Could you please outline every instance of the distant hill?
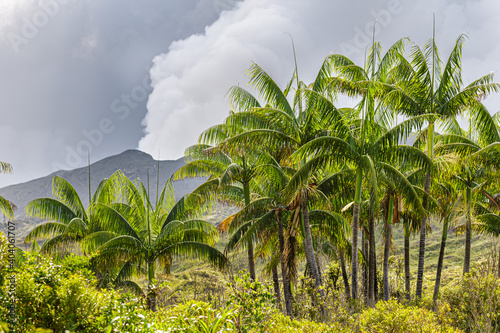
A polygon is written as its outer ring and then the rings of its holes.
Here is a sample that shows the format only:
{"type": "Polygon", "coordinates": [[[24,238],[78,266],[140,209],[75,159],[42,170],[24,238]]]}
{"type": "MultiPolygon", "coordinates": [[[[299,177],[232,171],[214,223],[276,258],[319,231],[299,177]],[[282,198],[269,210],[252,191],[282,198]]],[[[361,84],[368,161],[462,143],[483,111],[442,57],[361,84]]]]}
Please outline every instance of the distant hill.
{"type": "MultiPolygon", "coordinates": [[[[38,220],[26,220],[25,209],[28,202],[34,199],[42,197],[52,197],[52,178],[57,175],[64,178],[70,182],[79,194],[85,204],[88,205],[88,167],[83,167],[73,170],[67,171],[63,170],[55,172],[47,176],[23,183],[0,188],[0,195],[14,203],[19,208],[16,212],[16,221],[19,221],[21,226],[26,226],[36,224],[38,220]]],[[[134,179],[140,178],[147,187],[147,170],[149,165],[149,186],[152,199],[156,197],[157,181],[158,161],[148,154],[137,150],[128,150],[120,154],[108,157],[94,163],[90,165],[91,181],[91,191],[93,193],[102,179],[107,178],[120,168],[128,178],[134,179]]],[[[167,180],[175,171],[185,164],[182,158],[175,160],[171,160],[159,161],[160,176],[159,174],[160,191],[167,180]]],[[[186,179],[188,180],[176,181],[174,185],[175,194],[177,199],[190,192],[204,181],[201,179],[186,179]]]]}

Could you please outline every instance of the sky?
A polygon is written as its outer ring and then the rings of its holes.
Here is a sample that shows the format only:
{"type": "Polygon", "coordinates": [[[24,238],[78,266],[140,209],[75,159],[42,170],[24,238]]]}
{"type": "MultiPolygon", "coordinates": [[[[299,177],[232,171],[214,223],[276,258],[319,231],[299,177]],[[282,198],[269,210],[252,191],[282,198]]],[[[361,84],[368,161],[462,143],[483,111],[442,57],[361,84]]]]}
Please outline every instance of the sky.
{"type": "MultiPolygon", "coordinates": [[[[185,148],[194,143],[203,130],[222,121],[229,113],[226,92],[234,85],[247,86],[248,80],[246,73],[252,62],[259,64],[283,87],[295,68],[290,35],[295,45],[300,77],[304,82],[312,81],[324,58],[331,53],[342,53],[361,65],[375,24],[376,38],[386,49],[401,37],[408,37],[421,46],[432,36],[432,16],[436,16],[436,40],[443,59],[450,52],[457,37],[462,33],[468,34],[463,54],[465,84],[500,68],[500,2],[493,0],[420,0],[128,0],[1,0],[0,5],[0,160],[12,163],[14,173],[0,175],[0,187],[41,177],[60,169],[72,169],[86,165],[89,151],[91,162],[130,149],[140,149],[159,159],[176,159],[182,157],[185,148]]],[[[500,97],[493,96],[484,101],[492,114],[500,109],[500,97]]]]}

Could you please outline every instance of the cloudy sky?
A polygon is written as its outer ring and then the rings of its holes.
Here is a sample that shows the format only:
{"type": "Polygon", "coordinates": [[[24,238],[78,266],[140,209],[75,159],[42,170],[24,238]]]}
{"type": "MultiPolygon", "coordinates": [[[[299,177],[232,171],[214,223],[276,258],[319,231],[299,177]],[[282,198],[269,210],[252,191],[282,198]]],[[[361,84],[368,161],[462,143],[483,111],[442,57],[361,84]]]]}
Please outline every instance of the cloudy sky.
{"type": "MultiPolygon", "coordinates": [[[[360,64],[370,40],[373,23],[377,19],[377,38],[386,48],[399,38],[407,36],[422,46],[432,33],[432,12],[436,14],[436,40],[443,56],[447,55],[459,33],[467,32],[469,37],[464,49],[465,84],[500,67],[500,2],[493,0],[450,1],[442,0],[182,0],[0,0],[0,160],[11,162],[15,173],[0,176],[0,187],[46,175],[58,169],[70,169],[85,165],[89,149],[92,161],[133,148],[138,148],[162,159],[178,159],[204,129],[223,120],[228,113],[226,93],[232,85],[247,85],[245,72],[253,61],[262,66],[282,85],[293,72],[293,57],[289,34],[294,38],[301,79],[307,82],[313,79],[324,57],[330,53],[344,53],[360,64]]],[[[491,97],[485,102],[492,113],[500,110],[500,97],[491,97]]]]}

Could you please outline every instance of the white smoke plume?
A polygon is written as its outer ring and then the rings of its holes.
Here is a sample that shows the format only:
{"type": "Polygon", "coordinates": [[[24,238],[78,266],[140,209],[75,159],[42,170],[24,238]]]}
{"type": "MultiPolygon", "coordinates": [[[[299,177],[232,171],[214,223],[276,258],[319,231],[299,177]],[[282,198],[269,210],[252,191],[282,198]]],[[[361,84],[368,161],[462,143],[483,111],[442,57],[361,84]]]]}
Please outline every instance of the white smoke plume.
{"type": "Polygon", "coordinates": [[[221,122],[228,114],[226,94],[232,85],[246,86],[248,79],[244,74],[253,60],[270,73],[277,82],[283,86],[293,72],[293,54],[288,33],[293,36],[299,64],[299,74],[304,82],[308,82],[313,79],[323,59],[329,53],[343,53],[360,64],[371,42],[372,30],[376,19],[376,38],[386,48],[400,38],[407,36],[422,46],[432,33],[432,12],[436,11],[436,28],[438,45],[445,56],[450,51],[457,36],[463,32],[469,32],[471,41],[466,44],[464,52],[465,76],[470,81],[499,68],[498,47],[500,37],[485,32],[496,27],[499,4],[491,0],[453,2],[444,0],[414,2],[409,0],[363,1],[277,0],[245,0],[229,11],[223,12],[219,19],[205,29],[205,33],[172,43],[167,52],[156,57],[150,72],[153,88],[147,106],[148,112],[143,122],[145,133],[139,144],[139,148],[156,156],[160,150],[161,158],[173,159],[182,156],[185,148],[194,143],[201,132],[210,126],[221,122]]]}

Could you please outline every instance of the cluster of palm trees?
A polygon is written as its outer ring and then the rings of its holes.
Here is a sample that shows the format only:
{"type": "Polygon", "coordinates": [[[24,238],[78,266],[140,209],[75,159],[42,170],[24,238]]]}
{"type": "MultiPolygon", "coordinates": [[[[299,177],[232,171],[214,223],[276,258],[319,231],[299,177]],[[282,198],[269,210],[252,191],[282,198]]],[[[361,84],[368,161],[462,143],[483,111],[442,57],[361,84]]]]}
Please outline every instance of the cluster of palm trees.
{"type": "Polygon", "coordinates": [[[47,239],[39,250],[45,253],[54,253],[69,244],[79,243],[84,253],[93,255],[92,262],[101,284],[111,283],[117,286],[127,287],[141,294],[141,287],[130,279],[134,275],[145,274],[148,280],[147,295],[148,306],[151,310],[156,310],[156,296],[155,275],[157,270],[162,269],[168,272],[175,257],[188,256],[207,260],[215,266],[222,269],[227,266],[227,258],[213,246],[219,237],[214,225],[198,218],[203,204],[198,196],[185,196],[176,202],[172,181],[168,181],[161,192],[156,194],[156,201],[151,200],[149,189],[140,181],[132,181],[119,170],[109,178],[102,181],[93,195],[89,195],[89,206],[85,208],[78,194],[69,182],[58,176],[53,177],[53,194],[55,198],[41,198],[31,201],[26,208],[28,216],[35,216],[49,221],[34,228],[25,238],[25,242],[36,244],[37,239],[47,239]]]}
{"type": "MultiPolygon", "coordinates": [[[[358,298],[358,264],[363,263],[363,283],[366,301],[372,305],[376,298],[375,221],[384,223],[383,299],[389,299],[388,263],[392,224],[402,222],[405,232],[405,260],[406,294],[410,298],[409,238],[412,233],[420,233],[419,254],[415,296],[422,297],[426,237],[430,216],[438,216],[444,221],[443,252],[449,221],[459,225],[454,230],[465,232],[464,274],[470,270],[471,230],[495,233],[498,229],[498,204],[489,193],[498,189],[498,182],[491,175],[498,172],[500,143],[498,115],[493,117],[481,102],[485,96],[499,90],[500,86],[492,81],[494,75],[488,74],[465,86],[462,79],[462,51],[465,35],[460,35],[447,60],[442,61],[433,38],[422,48],[406,39],[399,40],[383,55],[380,44],[374,42],[362,67],[341,54],[332,54],[325,59],[314,81],[309,85],[299,80],[297,66],[289,82],[283,90],[264,69],[254,63],[249,70],[250,84],[256,94],[237,86],[229,91],[231,111],[223,123],[209,128],[199,136],[199,143],[186,150],[187,164],[176,173],[174,179],[204,176],[209,178],[201,187],[206,197],[242,206],[241,210],[221,223],[219,229],[230,234],[227,250],[244,247],[248,252],[248,265],[251,277],[255,279],[254,258],[261,256],[268,258],[267,268],[275,277],[280,266],[285,298],[285,312],[291,316],[292,296],[290,286],[297,276],[298,258],[302,253],[307,261],[306,270],[322,298],[322,283],[317,257],[326,242],[342,263],[345,256],[350,257],[351,283],[344,281],[352,299],[358,298]],[[350,108],[335,107],[339,95],[351,97],[358,104],[350,108]],[[465,131],[458,122],[461,116],[468,127],[465,131]]],[[[438,291],[442,256],[436,286],[438,291]]]]}
{"type": "Polygon", "coordinates": [[[206,181],[189,195],[175,203],[170,180],[152,203],[147,188],[141,183],[134,183],[119,172],[100,183],[86,210],[71,185],[61,178],[54,178],[54,199],[43,198],[32,201],[27,208],[30,215],[53,220],[34,229],[26,239],[27,243],[43,236],[54,236],[42,246],[46,249],[68,241],[80,241],[86,252],[94,252],[96,264],[115,268],[107,271],[114,282],[133,284],[128,279],[134,272],[145,270],[149,279],[150,308],[154,308],[154,274],[159,265],[168,268],[174,256],[192,253],[208,259],[221,268],[228,263],[226,257],[212,247],[219,231],[229,235],[226,251],[246,249],[250,278],[256,279],[254,258],[266,258],[266,270],[272,275],[278,300],[283,289],[285,314],[292,316],[293,297],[292,286],[298,275],[299,260],[305,257],[306,269],[319,298],[324,297],[323,281],[318,256],[320,252],[339,259],[347,295],[355,300],[359,298],[358,266],[363,268],[362,282],[365,301],[371,305],[377,300],[376,222],[384,224],[383,296],[389,298],[389,252],[393,223],[402,223],[405,236],[405,292],[410,299],[409,239],[412,234],[420,235],[415,297],[422,297],[426,237],[429,227],[429,217],[434,216],[443,222],[443,239],[437,273],[435,298],[438,294],[445,245],[449,225],[465,233],[464,274],[470,270],[471,231],[500,234],[499,206],[494,194],[498,189],[498,168],[500,160],[500,115],[492,116],[481,102],[485,96],[500,89],[490,73],[465,86],[462,79],[462,48],[466,36],[460,35],[447,60],[442,62],[433,37],[423,48],[405,39],[398,40],[384,55],[380,43],[373,43],[362,67],[340,54],[329,55],[323,62],[314,81],[308,85],[300,80],[297,68],[283,90],[264,69],[254,63],[249,70],[251,91],[235,85],[229,92],[230,114],[223,122],[201,133],[198,144],[186,149],[186,164],[173,175],[172,180],[190,177],[206,177],[206,181]],[[217,232],[210,224],[196,218],[199,212],[215,202],[241,207],[239,211],[219,223],[217,232]],[[337,108],[338,96],[349,96],[357,104],[353,107],[337,108]],[[460,126],[459,117],[464,119],[466,131],[460,126]],[[350,263],[350,284],[346,263],[350,263]],[[279,269],[281,273],[282,289],[279,285],[279,269]]]}

